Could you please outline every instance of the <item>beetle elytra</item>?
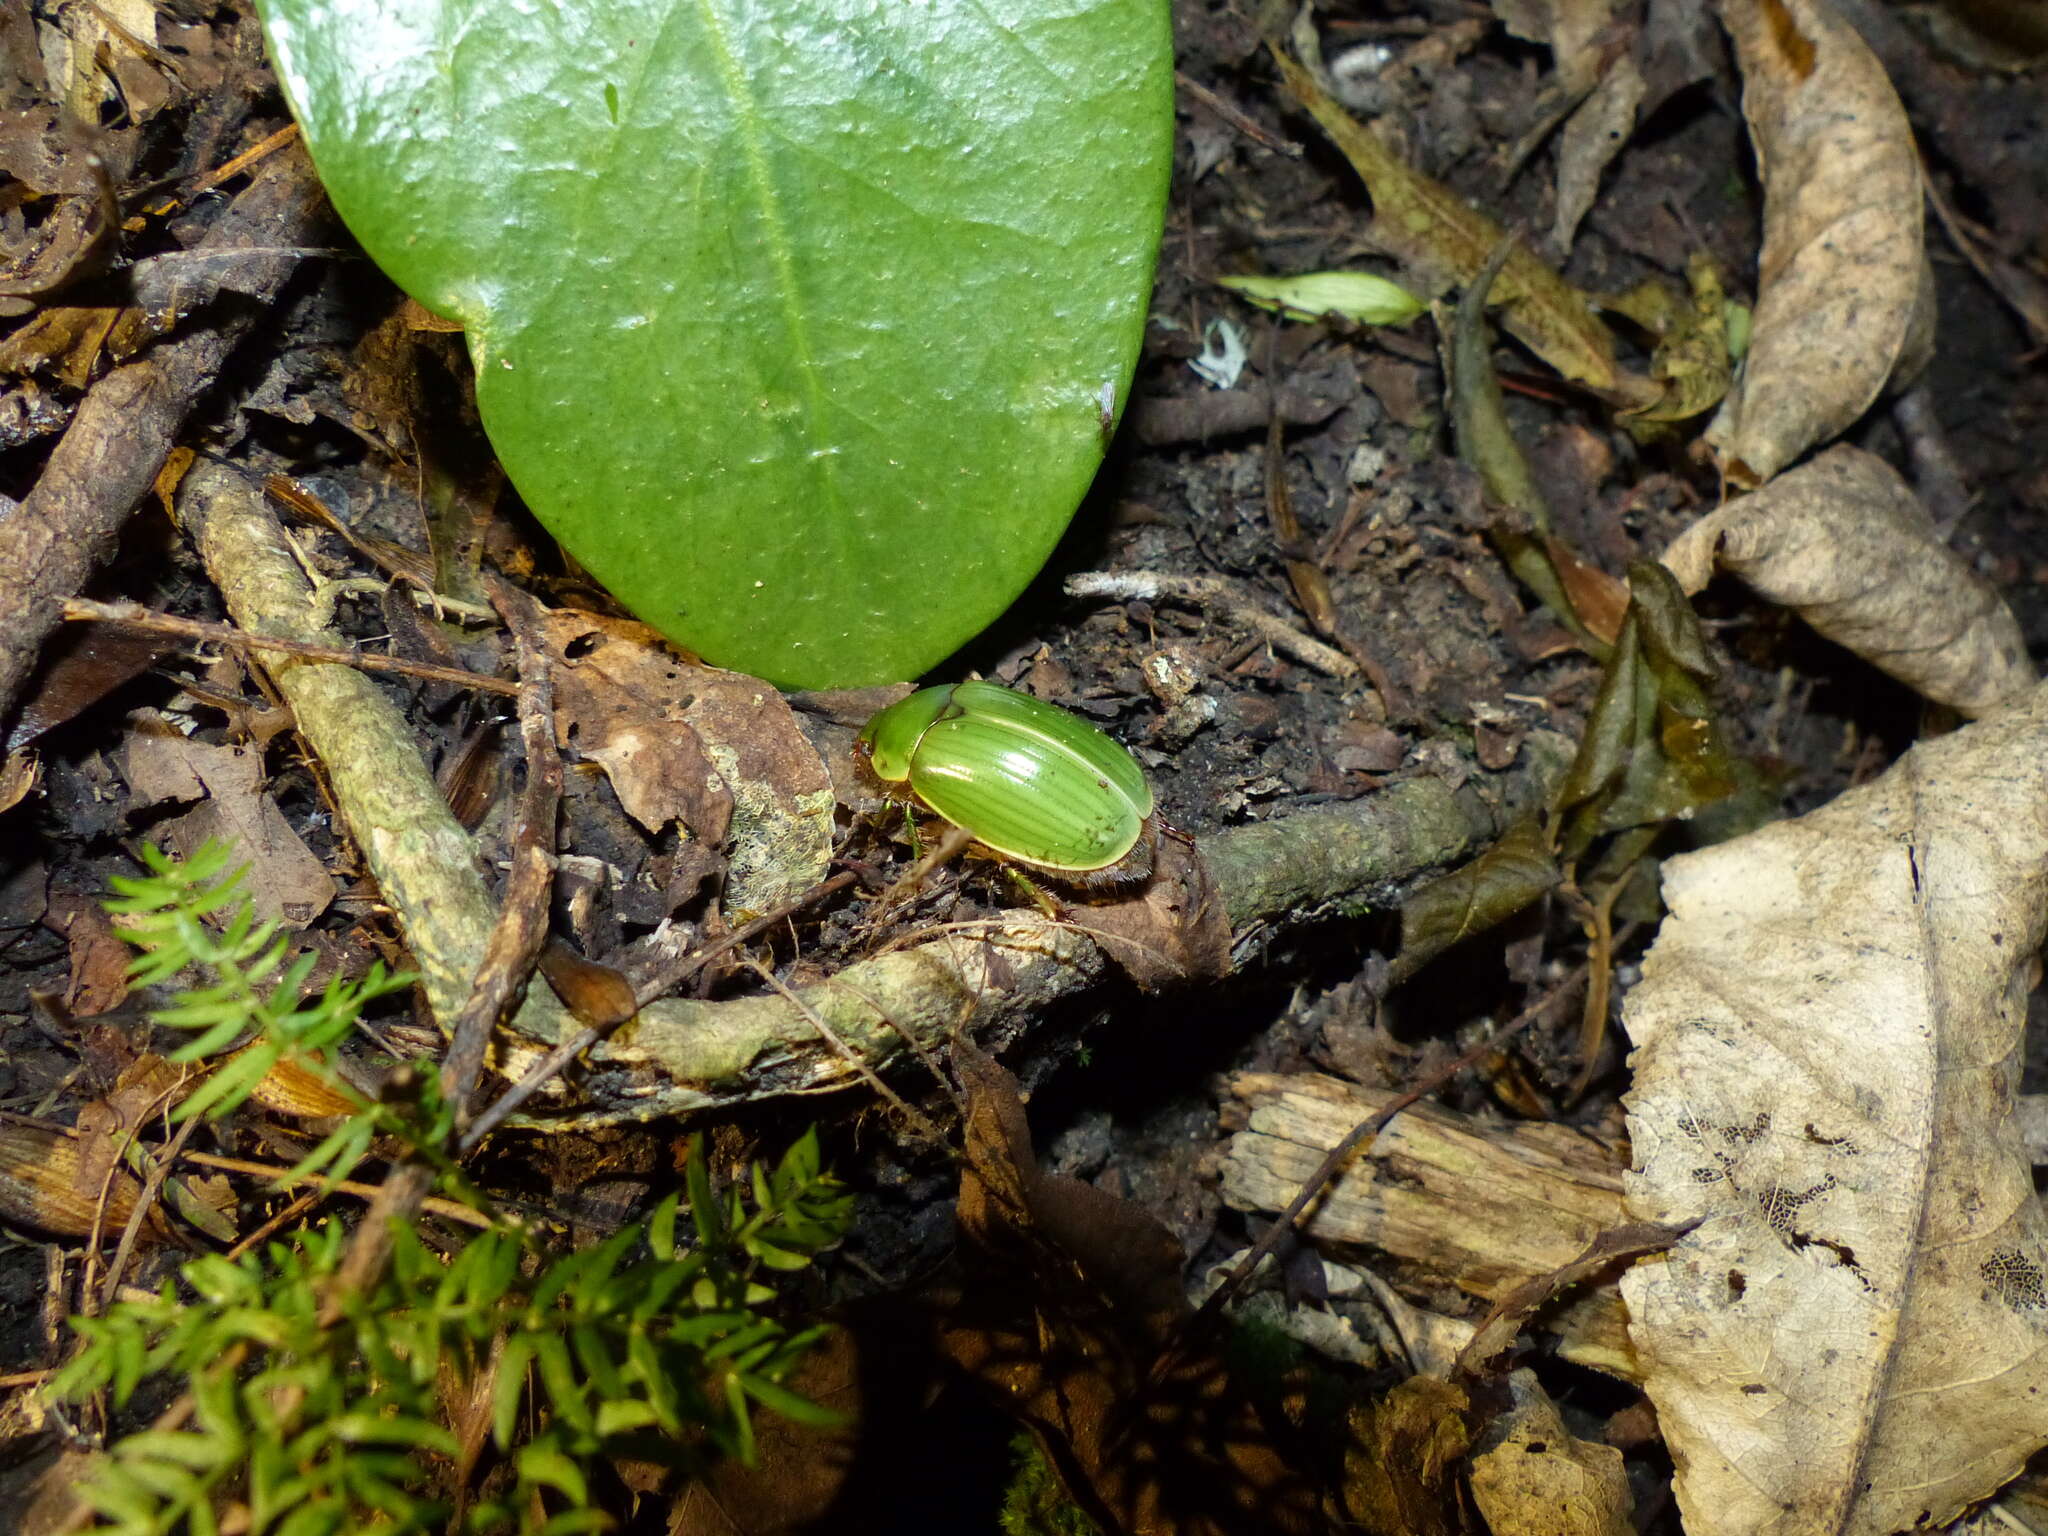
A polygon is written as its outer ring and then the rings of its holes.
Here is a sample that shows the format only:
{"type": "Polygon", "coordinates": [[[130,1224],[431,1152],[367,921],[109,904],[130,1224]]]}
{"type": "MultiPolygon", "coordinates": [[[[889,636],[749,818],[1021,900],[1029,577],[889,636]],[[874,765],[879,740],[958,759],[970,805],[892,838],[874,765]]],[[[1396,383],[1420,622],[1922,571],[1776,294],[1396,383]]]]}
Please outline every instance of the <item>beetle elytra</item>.
{"type": "Polygon", "coordinates": [[[925,688],[877,713],[860,733],[859,744],[878,779],[910,795],[996,853],[1035,868],[1070,876],[1091,874],[1123,864],[1147,831],[1155,800],[1142,770],[1127,750],[1091,724],[1055,706],[991,683],[969,682],[925,688]]]}

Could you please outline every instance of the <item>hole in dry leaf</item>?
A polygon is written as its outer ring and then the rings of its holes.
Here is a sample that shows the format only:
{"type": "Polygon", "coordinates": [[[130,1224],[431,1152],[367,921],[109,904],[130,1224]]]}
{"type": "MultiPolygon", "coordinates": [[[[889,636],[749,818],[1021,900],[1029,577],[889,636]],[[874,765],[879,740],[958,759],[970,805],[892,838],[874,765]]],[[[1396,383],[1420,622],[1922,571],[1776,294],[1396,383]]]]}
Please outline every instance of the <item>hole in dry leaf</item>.
{"type": "Polygon", "coordinates": [[[1858,1156],[1862,1151],[1851,1138],[1846,1136],[1832,1137],[1824,1135],[1810,1122],[1804,1126],[1803,1133],[1807,1140],[1813,1144],[1835,1150],[1846,1156],[1858,1156]]]}
{"type": "Polygon", "coordinates": [[[1999,1250],[1983,1263],[1979,1273],[1987,1285],[2007,1305],[2017,1310],[2037,1309],[2048,1305],[2048,1294],[2040,1267],[2016,1250],[1999,1250]]]}
{"type": "Polygon", "coordinates": [[[1771,1228],[1788,1241],[1800,1242],[1794,1231],[1793,1221],[1799,1210],[1836,1186],[1836,1179],[1831,1175],[1805,1190],[1796,1192],[1774,1184],[1758,1192],[1757,1198],[1762,1215],[1771,1228]]]}
{"type": "Polygon", "coordinates": [[[1768,1112],[1757,1112],[1747,1127],[1730,1124],[1720,1128],[1722,1137],[1729,1141],[1750,1145],[1762,1139],[1771,1129],[1772,1117],[1768,1112]]]}

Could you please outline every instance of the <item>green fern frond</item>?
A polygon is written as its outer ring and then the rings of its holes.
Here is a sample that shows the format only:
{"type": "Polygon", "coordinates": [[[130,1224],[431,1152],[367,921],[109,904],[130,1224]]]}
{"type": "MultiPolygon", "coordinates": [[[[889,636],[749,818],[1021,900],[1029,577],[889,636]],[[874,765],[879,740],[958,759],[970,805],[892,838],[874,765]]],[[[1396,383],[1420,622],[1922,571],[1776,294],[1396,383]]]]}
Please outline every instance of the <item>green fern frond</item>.
{"type": "MultiPolygon", "coordinates": [[[[391,1262],[369,1288],[336,1294],[348,1233],[334,1220],[286,1234],[237,1259],[202,1255],[152,1297],[124,1299],[98,1317],[72,1320],[83,1345],[51,1389],[71,1398],[109,1390],[120,1407],[151,1377],[176,1379],[193,1404],[185,1428],[135,1433],[115,1443],[86,1494],[108,1530],[145,1536],[213,1536],[229,1508],[250,1536],[395,1536],[445,1528],[451,1506],[446,1474],[460,1453],[441,1395],[446,1378],[476,1382],[495,1354],[491,1435],[509,1479],[469,1506],[465,1528],[480,1535],[569,1536],[610,1524],[591,1499],[586,1467],[630,1435],[638,1452],[657,1429],[680,1465],[754,1453],[753,1410],[762,1407],[808,1424],[834,1419],[785,1384],[823,1329],[792,1329],[766,1310],[778,1294],[762,1277],[804,1268],[844,1236],[852,1200],[825,1168],[814,1131],[727,1193],[713,1190],[701,1137],[692,1140],[686,1188],[696,1243],[679,1242],[681,1199],[671,1194],[647,1219],[580,1253],[548,1254],[532,1232],[494,1225],[448,1255],[429,1248],[408,1225],[394,1230],[391,1262]]],[[[197,1060],[248,1038],[253,1042],[188,1099],[181,1113],[218,1116],[233,1109],[274,1062],[287,1058],[340,1082],[328,1060],[368,1002],[409,982],[380,968],[304,999],[312,957],[286,962],[286,939],[255,919],[227,849],[215,843],[185,862],[145,848],[146,875],[119,881],[112,910],[139,951],[130,974],[152,986],[187,981],[156,1021],[194,1033],[176,1057],[197,1060]]],[[[291,1171],[340,1177],[388,1134],[438,1170],[444,1190],[488,1209],[444,1152],[452,1113],[431,1066],[418,1069],[410,1088],[351,1115],[291,1171]]]]}

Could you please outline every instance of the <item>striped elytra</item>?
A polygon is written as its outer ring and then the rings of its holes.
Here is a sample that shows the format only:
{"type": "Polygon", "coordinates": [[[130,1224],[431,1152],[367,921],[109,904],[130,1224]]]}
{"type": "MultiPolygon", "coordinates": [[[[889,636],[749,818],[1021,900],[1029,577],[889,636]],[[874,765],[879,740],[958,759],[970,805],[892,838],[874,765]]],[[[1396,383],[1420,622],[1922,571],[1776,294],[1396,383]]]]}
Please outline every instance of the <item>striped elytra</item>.
{"type": "Polygon", "coordinates": [[[988,682],[971,682],[924,689],[874,716],[859,738],[878,777],[906,785],[919,801],[996,852],[1037,867],[1063,873],[1088,873],[1119,863],[1135,846],[1154,807],[1152,791],[1135,759],[1108,735],[1065,710],[988,682]]]}

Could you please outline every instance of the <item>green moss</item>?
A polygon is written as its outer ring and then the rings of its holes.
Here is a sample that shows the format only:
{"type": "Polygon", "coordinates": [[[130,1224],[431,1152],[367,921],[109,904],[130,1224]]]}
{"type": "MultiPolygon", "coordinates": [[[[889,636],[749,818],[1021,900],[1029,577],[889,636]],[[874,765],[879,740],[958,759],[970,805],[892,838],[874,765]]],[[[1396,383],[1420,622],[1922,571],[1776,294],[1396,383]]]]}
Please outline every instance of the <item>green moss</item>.
{"type": "Polygon", "coordinates": [[[1006,1492],[999,1525],[1006,1536],[1100,1536],[1099,1527],[1073,1503],[1034,1439],[1021,1431],[1010,1444],[1015,1471],[1006,1492]]]}

